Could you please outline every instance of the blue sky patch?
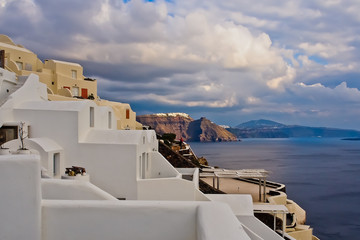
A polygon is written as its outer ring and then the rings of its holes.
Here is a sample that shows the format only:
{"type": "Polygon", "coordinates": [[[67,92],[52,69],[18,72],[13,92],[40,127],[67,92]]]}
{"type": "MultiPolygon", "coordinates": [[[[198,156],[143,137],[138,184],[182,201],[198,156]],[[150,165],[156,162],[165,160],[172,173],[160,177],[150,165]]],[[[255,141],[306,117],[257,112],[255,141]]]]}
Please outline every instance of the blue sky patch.
{"type": "Polygon", "coordinates": [[[322,65],[326,65],[328,64],[327,60],[318,56],[314,55],[313,56],[309,56],[308,58],[313,61],[317,63],[322,65]]]}

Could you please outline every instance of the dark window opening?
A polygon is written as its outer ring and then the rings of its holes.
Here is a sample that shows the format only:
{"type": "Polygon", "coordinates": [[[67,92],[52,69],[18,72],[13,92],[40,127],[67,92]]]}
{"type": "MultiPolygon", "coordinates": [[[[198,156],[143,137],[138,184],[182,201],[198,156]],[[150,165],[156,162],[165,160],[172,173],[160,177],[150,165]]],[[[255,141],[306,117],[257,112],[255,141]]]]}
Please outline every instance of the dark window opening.
{"type": "Polygon", "coordinates": [[[11,140],[19,138],[18,137],[18,127],[16,126],[4,126],[0,128],[0,145],[11,140]]]}

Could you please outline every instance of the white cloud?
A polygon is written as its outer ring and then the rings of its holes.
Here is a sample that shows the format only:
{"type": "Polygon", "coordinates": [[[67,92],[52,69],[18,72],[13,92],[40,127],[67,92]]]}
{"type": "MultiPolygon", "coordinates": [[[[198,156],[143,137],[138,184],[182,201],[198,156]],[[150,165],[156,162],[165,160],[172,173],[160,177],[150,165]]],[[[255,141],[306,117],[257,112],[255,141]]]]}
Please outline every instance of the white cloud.
{"type": "Polygon", "coordinates": [[[295,69],[289,66],[287,68],[286,75],[274,78],[267,82],[267,85],[269,88],[281,91],[285,91],[284,85],[287,84],[291,83],[294,79],[296,75],[296,73],[295,69]]]}
{"type": "Polygon", "coordinates": [[[344,107],[343,103],[351,103],[351,102],[356,104],[360,103],[360,93],[359,89],[355,88],[349,88],[346,83],[347,82],[343,82],[334,88],[326,87],[319,83],[308,85],[303,83],[299,83],[296,91],[298,95],[305,99],[311,99],[315,103],[319,103],[329,105],[327,104],[332,104],[333,107],[337,106],[340,107],[344,107]]]}
{"type": "Polygon", "coordinates": [[[330,58],[338,55],[345,52],[354,50],[354,47],[343,45],[345,44],[340,44],[336,45],[328,43],[317,43],[313,44],[306,42],[304,42],[299,44],[299,48],[305,50],[305,52],[309,55],[317,55],[324,58],[330,58]]]}
{"type": "Polygon", "coordinates": [[[359,52],[360,41],[358,25],[360,4],[356,0],[348,1],[332,0],[307,2],[292,0],[284,2],[272,0],[245,1],[198,1],[184,0],[171,3],[164,1],[147,2],[140,0],[132,0],[128,3],[112,0],[97,0],[91,1],[73,0],[68,4],[53,0],[26,0],[12,1],[0,0],[0,28],[17,42],[24,45],[41,56],[63,59],[83,63],[86,72],[98,78],[100,96],[128,102],[134,101],[174,106],[182,106],[210,109],[230,108],[239,116],[245,112],[253,114],[274,114],[300,116],[333,116],[330,109],[340,109],[337,105],[351,104],[352,108],[358,107],[358,90],[352,86],[360,87],[354,78],[349,84],[348,75],[360,77],[359,52]],[[344,79],[329,82],[335,74],[344,79]],[[316,58],[327,59],[320,64],[316,58]]]}

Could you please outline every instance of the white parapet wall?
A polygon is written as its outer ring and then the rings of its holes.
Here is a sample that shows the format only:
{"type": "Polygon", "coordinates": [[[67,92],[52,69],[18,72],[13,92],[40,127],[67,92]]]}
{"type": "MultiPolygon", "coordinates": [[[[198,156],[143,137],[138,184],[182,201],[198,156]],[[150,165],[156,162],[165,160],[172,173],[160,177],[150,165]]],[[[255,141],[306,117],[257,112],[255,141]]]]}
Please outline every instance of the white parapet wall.
{"type": "Polygon", "coordinates": [[[204,204],[198,208],[197,215],[197,240],[217,240],[222,239],[227,240],[231,239],[246,240],[250,240],[249,236],[247,235],[239,221],[238,222],[232,211],[226,204],[216,203],[212,202],[211,204],[204,204]]]}
{"type": "Polygon", "coordinates": [[[42,224],[42,240],[84,240],[93,239],[110,240],[114,239],[159,240],[217,240],[221,239],[232,240],[248,240],[250,239],[246,234],[241,225],[232,213],[229,207],[223,204],[208,202],[200,202],[132,201],[67,201],[43,200],[42,215],[43,219],[42,224]]]}
{"type": "Polygon", "coordinates": [[[159,152],[151,152],[150,155],[151,160],[150,167],[150,173],[147,177],[143,179],[139,178],[137,181],[137,188],[138,192],[137,195],[139,200],[171,200],[194,201],[210,201],[204,194],[199,191],[198,183],[198,169],[183,169],[182,171],[189,173],[191,172],[195,179],[197,180],[191,181],[183,179],[181,173],[174,168],[159,152]]]}
{"type": "Polygon", "coordinates": [[[195,188],[194,184],[190,181],[182,179],[176,178],[162,178],[158,179],[144,179],[138,180],[138,200],[172,200],[189,201],[193,201],[201,197],[197,193],[198,189],[195,188]]]}
{"type": "Polygon", "coordinates": [[[176,169],[182,176],[184,179],[184,176],[189,176],[187,177],[192,178],[192,182],[193,182],[195,187],[198,189],[199,189],[199,168],[176,168],[176,169]]]}
{"type": "Polygon", "coordinates": [[[172,177],[181,178],[181,174],[157,151],[155,151],[150,153],[151,155],[151,170],[149,178],[153,179],[160,178],[167,178],[172,177]]]}
{"type": "Polygon", "coordinates": [[[46,200],[118,200],[108,193],[104,191],[92,184],[86,181],[72,180],[47,179],[41,179],[42,198],[46,200]]]}
{"type": "Polygon", "coordinates": [[[40,208],[41,200],[40,169],[39,155],[0,155],[0,232],[0,239],[13,240],[22,239],[33,240],[37,240],[41,239],[41,206],[40,208]]]}

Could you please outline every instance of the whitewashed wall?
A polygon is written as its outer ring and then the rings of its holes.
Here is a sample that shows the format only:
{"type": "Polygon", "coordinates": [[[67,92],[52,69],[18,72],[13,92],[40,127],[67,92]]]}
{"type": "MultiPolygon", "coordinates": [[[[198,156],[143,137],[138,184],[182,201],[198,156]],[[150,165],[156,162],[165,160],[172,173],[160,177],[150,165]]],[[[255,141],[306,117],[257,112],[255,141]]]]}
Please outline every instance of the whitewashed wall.
{"type": "Polygon", "coordinates": [[[78,151],[73,154],[72,164],[76,164],[85,167],[90,177],[90,181],[105,191],[118,198],[137,199],[136,165],[136,145],[97,144],[88,144],[85,143],[78,145],[78,151]]]}
{"type": "Polygon", "coordinates": [[[171,200],[190,201],[194,201],[196,198],[196,192],[195,194],[196,189],[191,181],[186,180],[178,178],[162,178],[158,179],[152,179],[138,180],[138,200],[171,200]]]}
{"type": "Polygon", "coordinates": [[[162,156],[159,152],[151,152],[150,157],[151,155],[151,168],[149,178],[165,178],[174,177],[181,178],[181,174],[162,156]]]}
{"type": "Polygon", "coordinates": [[[197,205],[178,202],[170,203],[161,202],[123,201],[51,201],[47,200],[43,202],[42,214],[43,218],[42,225],[43,230],[42,240],[81,240],[98,239],[105,240],[122,239],[126,240],[130,239],[143,240],[196,240],[196,215],[197,205]]]}
{"type": "Polygon", "coordinates": [[[0,155],[0,239],[13,240],[21,239],[34,240],[39,240],[41,236],[40,228],[41,226],[41,210],[40,206],[41,198],[40,175],[40,169],[39,156],[35,155],[0,155]]]}
{"type": "Polygon", "coordinates": [[[111,195],[90,183],[86,181],[69,180],[49,179],[41,179],[41,186],[42,198],[45,200],[113,200],[117,201],[117,199],[111,195]]]}
{"type": "Polygon", "coordinates": [[[229,240],[231,239],[250,240],[249,236],[245,232],[242,226],[233,213],[229,206],[225,204],[215,203],[205,204],[200,208],[198,208],[197,217],[197,240],[214,240],[225,239],[229,240]]]}
{"type": "Polygon", "coordinates": [[[11,92],[10,92],[14,87],[16,84],[16,80],[15,73],[10,72],[0,68],[0,103],[9,96],[11,92]]]}
{"type": "Polygon", "coordinates": [[[170,202],[162,201],[160,202],[138,201],[57,201],[45,200],[43,203],[42,213],[43,219],[42,224],[42,228],[47,230],[42,233],[43,240],[71,240],[75,239],[80,240],[97,239],[108,240],[113,239],[126,240],[130,239],[143,240],[217,240],[221,239],[232,240],[247,240],[251,239],[245,233],[241,225],[232,213],[229,207],[223,204],[207,202],[170,202]]]}

